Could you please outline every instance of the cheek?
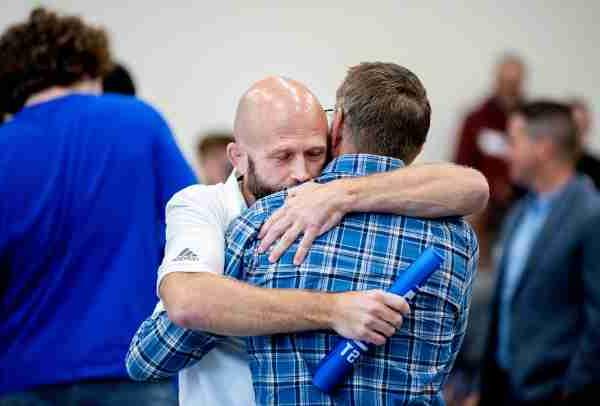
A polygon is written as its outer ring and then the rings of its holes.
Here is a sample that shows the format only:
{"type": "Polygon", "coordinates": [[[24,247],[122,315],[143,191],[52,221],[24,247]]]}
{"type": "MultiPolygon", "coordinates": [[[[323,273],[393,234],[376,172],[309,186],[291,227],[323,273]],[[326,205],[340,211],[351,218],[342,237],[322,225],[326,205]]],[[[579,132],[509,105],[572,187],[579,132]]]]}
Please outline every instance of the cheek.
{"type": "Polygon", "coordinates": [[[286,179],[289,173],[289,165],[279,164],[272,160],[266,160],[265,164],[262,167],[260,173],[262,175],[261,178],[262,179],[269,184],[279,184],[286,179]]]}

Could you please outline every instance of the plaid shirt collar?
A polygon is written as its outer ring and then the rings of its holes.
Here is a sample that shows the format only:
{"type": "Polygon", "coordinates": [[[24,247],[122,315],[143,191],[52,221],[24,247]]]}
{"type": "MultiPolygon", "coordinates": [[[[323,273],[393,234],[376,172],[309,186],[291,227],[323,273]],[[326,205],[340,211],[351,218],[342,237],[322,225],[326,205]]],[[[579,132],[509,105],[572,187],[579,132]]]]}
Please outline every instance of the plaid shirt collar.
{"type": "Polygon", "coordinates": [[[402,160],[393,158],[369,154],[344,154],[331,161],[322,172],[321,177],[326,179],[329,175],[338,174],[342,174],[354,176],[365,176],[377,173],[390,171],[396,169],[401,168],[405,166],[402,160]]]}

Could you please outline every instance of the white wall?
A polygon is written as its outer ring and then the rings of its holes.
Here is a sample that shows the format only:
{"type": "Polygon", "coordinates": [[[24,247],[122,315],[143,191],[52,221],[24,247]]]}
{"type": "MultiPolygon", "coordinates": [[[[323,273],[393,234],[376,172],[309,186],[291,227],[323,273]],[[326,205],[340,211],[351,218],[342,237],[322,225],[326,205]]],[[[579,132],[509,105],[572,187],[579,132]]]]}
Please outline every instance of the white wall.
{"type": "MultiPolygon", "coordinates": [[[[515,50],[526,59],[530,67],[529,94],[557,96],[582,95],[592,102],[595,114],[596,129],[600,123],[600,57],[597,49],[600,31],[596,16],[600,15],[600,2],[596,1],[448,1],[366,1],[362,0],[246,1],[127,1],[58,0],[39,2],[67,12],[76,13],[105,26],[111,34],[116,56],[127,63],[135,74],[142,97],[155,104],[165,115],[176,132],[180,145],[190,159],[197,134],[202,130],[230,127],[238,97],[254,81],[268,74],[281,74],[295,78],[309,85],[325,105],[332,104],[336,87],[342,79],[348,66],[364,61],[393,61],[409,67],[420,76],[429,92],[433,107],[433,124],[423,158],[429,160],[448,159],[454,147],[456,128],[464,111],[485,94],[491,80],[491,68],[498,55],[507,50],[515,50]]],[[[4,0],[0,17],[0,28],[25,17],[33,2],[4,0]]],[[[594,147],[600,151],[600,131],[595,131],[594,147]]]]}

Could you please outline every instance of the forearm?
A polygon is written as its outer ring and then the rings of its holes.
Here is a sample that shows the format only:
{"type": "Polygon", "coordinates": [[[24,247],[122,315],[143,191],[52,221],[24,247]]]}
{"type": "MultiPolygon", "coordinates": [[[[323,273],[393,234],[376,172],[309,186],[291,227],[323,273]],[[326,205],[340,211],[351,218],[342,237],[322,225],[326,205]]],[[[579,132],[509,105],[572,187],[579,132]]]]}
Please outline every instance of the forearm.
{"type": "Polygon", "coordinates": [[[288,289],[265,289],[254,286],[223,276],[210,273],[186,273],[178,272],[166,276],[160,287],[161,294],[170,319],[180,326],[185,328],[232,336],[242,336],[265,335],[323,329],[332,328],[332,312],[334,297],[330,294],[288,289]]]}
{"type": "Polygon", "coordinates": [[[338,180],[333,182],[340,190],[339,199],[346,212],[381,212],[428,218],[469,215],[481,210],[486,206],[489,195],[489,186],[484,176],[479,172],[473,169],[447,163],[416,165],[389,172],[366,177],[338,180]]]}

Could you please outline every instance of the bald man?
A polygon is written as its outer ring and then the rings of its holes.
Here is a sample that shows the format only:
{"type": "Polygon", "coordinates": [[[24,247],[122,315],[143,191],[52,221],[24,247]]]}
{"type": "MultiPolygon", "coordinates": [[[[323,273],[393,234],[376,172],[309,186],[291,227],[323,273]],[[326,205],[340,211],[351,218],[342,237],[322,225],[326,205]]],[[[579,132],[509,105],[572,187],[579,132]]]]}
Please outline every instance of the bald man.
{"type": "MultiPolygon", "coordinates": [[[[167,206],[167,244],[157,283],[161,300],[152,316],[142,324],[132,342],[127,359],[127,367],[131,377],[140,380],[156,379],[171,376],[179,371],[180,401],[181,405],[246,405],[255,403],[244,344],[232,337],[221,341],[199,362],[193,350],[205,343],[188,341],[194,329],[229,336],[250,336],[314,330],[333,330],[346,337],[381,345],[402,324],[402,315],[408,311],[408,306],[402,298],[380,291],[329,293],[287,289],[263,289],[224,277],[224,235],[228,224],[257,199],[284,188],[297,185],[318,175],[327,161],[327,120],[319,101],[303,84],[279,77],[269,77],[254,84],[242,97],[237,109],[234,130],[235,143],[228,145],[228,156],[237,170],[237,178],[233,173],[226,183],[213,186],[192,186],[176,194],[167,206]]],[[[487,200],[487,183],[477,171],[446,164],[437,164],[399,170],[380,176],[372,182],[350,182],[354,190],[362,194],[377,193],[373,210],[434,216],[467,214],[482,208],[487,200]],[[439,196],[440,178],[448,198],[446,206],[429,207],[439,196]],[[414,197],[414,177],[423,177],[418,197],[398,200],[399,193],[414,197]]],[[[336,213],[336,217],[361,208],[359,202],[350,203],[343,192],[322,207],[327,212],[333,207],[343,207],[342,214],[336,213]]]]}

